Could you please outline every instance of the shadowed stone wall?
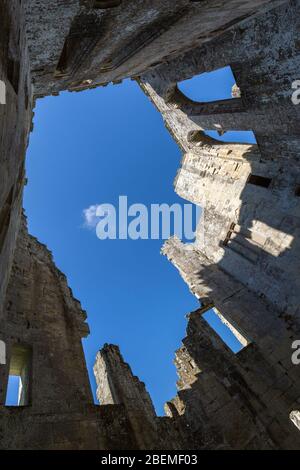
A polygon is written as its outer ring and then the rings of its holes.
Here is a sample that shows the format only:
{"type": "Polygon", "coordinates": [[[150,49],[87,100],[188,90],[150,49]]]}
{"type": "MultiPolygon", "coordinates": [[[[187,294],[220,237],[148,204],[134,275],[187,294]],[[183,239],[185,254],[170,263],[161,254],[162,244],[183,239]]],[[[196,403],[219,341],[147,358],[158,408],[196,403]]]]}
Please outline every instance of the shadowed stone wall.
{"type": "Polygon", "coordinates": [[[73,296],[64,276],[54,265],[51,254],[47,248],[27,233],[25,220],[23,220],[17,243],[9,287],[8,287],[5,313],[0,316],[2,334],[7,344],[7,366],[0,366],[0,449],[100,449],[137,448],[135,437],[123,405],[101,407],[94,405],[89,382],[81,341],[89,332],[85,319],[86,315],[79,303],[73,296]],[[26,369],[28,396],[24,406],[5,407],[6,388],[8,375],[16,373],[16,350],[22,348],[32,351],[26,369]]]}

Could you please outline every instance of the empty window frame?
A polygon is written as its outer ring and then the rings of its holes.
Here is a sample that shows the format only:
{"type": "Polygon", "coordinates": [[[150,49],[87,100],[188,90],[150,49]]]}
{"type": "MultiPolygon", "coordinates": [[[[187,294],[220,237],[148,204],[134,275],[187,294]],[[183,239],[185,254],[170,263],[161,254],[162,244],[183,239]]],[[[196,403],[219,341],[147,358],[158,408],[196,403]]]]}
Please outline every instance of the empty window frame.
{"type": "Polygon", "coordinates": [[[249,178],[248,176],[247,184],[249,184],[257,186],[264,188],[269,188],[272,180],[271,178],[261,176],[252,174],[250,174],[249,178]]]}
{"type": "Polygon", "coordinates": [[[229,321],[222,315],[216,307],[212,307],[203,314],[204,319],[217,334],[228,347],[236,354],[250,344],[250,341],[229,321]]]}
{"type": "Polygon", "coordinates": [[[230,99],[234,99],[232,91],[236,82],[231,67],[229,66],[211,72],[203,73],[196,75],[193,78],[182,81],[177,84],[178,88],[185,96],[193,101],[202,103],[230,99]]]}
{"type": "Polygon", "coordinates": [[[32,381],[31,377],[32,369],[32,352],[30,347],[20,344],[12,346],[9,373],[8,387],[6,397],[6,406],[27,406],[31,404],[31,391],[32,381]]]}

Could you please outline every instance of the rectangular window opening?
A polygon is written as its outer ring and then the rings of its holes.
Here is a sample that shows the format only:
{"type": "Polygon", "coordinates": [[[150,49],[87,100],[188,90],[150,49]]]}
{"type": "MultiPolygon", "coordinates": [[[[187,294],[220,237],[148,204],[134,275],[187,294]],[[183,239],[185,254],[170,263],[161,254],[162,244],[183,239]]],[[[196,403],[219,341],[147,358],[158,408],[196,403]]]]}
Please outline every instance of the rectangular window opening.
{"type": "Polygon", "coordinates": [[[266,241],[266,237],[259,233],[249,229],[245,229],[236,223],[232,223],[224,241],[223,245],[235,252],[252,263],[254,264],[258,261],[259,254],[263,247],[266,241]]]}
{"type": "Polygon", "coordinates": [[[298,184],[295,189],[295,195],[296,197],[300,197],[300,184],[298,184]]]}
{"type": "Polygon", "coordinates": [[[251,184],[257,186],[259,186],[265,188],[269,188],[270,185],[272,180],[271,178],[264,177],[257,175],[255,175],[251,174],[248,179],[247,184],[251,184]]]}
{"type": "Polygon", "coordinates": [[[224,317],[216,308],[217,307],[213,307],[207,311],[203,315],[204,319],[223,341],[235,354],[239,352],[243,349],[250,344],[250,343],[243,334],[224,317]]]}
{"type": "Polygon", "coordinates": [[[12,347],[10,363],[9,376],[5,406],[27,406],[31,404],[31,365],[32,355],[31,350],[28,346],[20,345],[16,345],[12,347]]]}
{"type": "Polygon", "coordinates": [[[291,421],[296,427],[300,432],[300,411],[298,410],[294,410],[290,413],[289,417],[291,421]]]}

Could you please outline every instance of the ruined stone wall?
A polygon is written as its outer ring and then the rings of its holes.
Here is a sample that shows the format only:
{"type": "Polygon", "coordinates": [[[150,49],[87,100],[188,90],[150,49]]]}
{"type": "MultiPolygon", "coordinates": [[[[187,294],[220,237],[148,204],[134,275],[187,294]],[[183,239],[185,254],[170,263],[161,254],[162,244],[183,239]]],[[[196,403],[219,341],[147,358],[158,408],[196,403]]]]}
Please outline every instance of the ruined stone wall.
{"type": "Polygon", "coordinates": [[[163,252],[176,267],[204,308],[191,315],[183,347],[177,352],[176,361],[180,375],[178,396],[172,401],[168,412],[170,416],[183,415],[196,434],[208,423],[217,429],[225,445],[235,448],[299,448],[299,431],[290,420],[291,411],[299,409],[299,381],[297,367],[291,362],[292,342],[300,337],[299,308],[299,199],[297,190],[299,178],[299,108],[292,103],[292,83],[296,78],[300,63],[299,48],[299,1],[290,1],[265,15],[244,22],[210,43],[171,60],[140,78],[140,84],[162,114],[167,127],[185,153],[175,183],[175,190],[181,197],[201,206],[203,210],[194,244],[184,245],[177,239],[172,239],[164,245],[163,252]],[[209,72],[228,65],[232,68],[240,93],[234,99],[203,103],[193,102],[180,92],[177,83],[200,73],[209,72]],[[212,306],[216,307],[228,324],[247,339],[247,346],[235,356],[206,324],[202,316],[212,306]],[[254,130],[258,145],[223,143],[204,134],[205,130],[254,130]],[[257,186],[257,177],[261,177],[269,185],[257,186]]]}
{"type": "Polygon", "coordinates": [[[0,32],[0,80],[5,83],[6,93],[6,104],[0,104],[0,312],[2,311],[5,295],[21,213],[22,203],[22,194],[25,173],[24,166],[25,153],[27,145],[31,119],[31,85],[29,61],[27,50],[25,34],[25,17],[23,13],[23,5],[17,0],[1,0],[0,7],[1,27],[0,32]]]}

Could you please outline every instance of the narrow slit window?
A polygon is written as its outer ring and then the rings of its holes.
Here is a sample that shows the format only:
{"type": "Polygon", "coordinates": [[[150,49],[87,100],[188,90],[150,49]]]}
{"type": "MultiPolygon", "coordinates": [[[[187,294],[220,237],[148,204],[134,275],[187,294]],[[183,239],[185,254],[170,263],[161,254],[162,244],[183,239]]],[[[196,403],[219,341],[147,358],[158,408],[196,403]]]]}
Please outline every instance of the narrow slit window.
{"type": "Polygon", "coordinates": [[[300,184],[298,184],[295,189],[295,195],[296,197],[300,197],[300,184]]]}
{"type": "Polygon", "coordinates": [[[230,99],[234,99],[232,92],[236,82],[230,65],[221,69],[206,73],[199,74],[190,79],[185,80],[178,83],[179,90],[188,98],[196,102],[209,102],[230,99]]]}
{"type": "Polygon", "coordinates": [[[16,345],[12,347],[9,374],[8,386],[6,398],[6,406],[26,406],[31,404],[31,367],[32,355],[31,350],[29,347],[22,345],[16,345]]]}
{"type": "Polygon", "coordinates": [[[6,363],[6,345],[4,341],[0,340],[0,365],[5,365],[6,363]]]}
{"type": "Polygon", "coordinates": [[[251,174],[248,179],[247,183],[250,184],[261,187],[265,188],[269,188],[270,185],[272,180],[269,178],[251,174]]]}
{"type": "Polygon", "coordinates": [[[214,307],[204,313],[203,316],[204,319],[217,334],[228,347],[235,353],[237,353],[246,347],[250,343],[226,318],[214,307]]]}

